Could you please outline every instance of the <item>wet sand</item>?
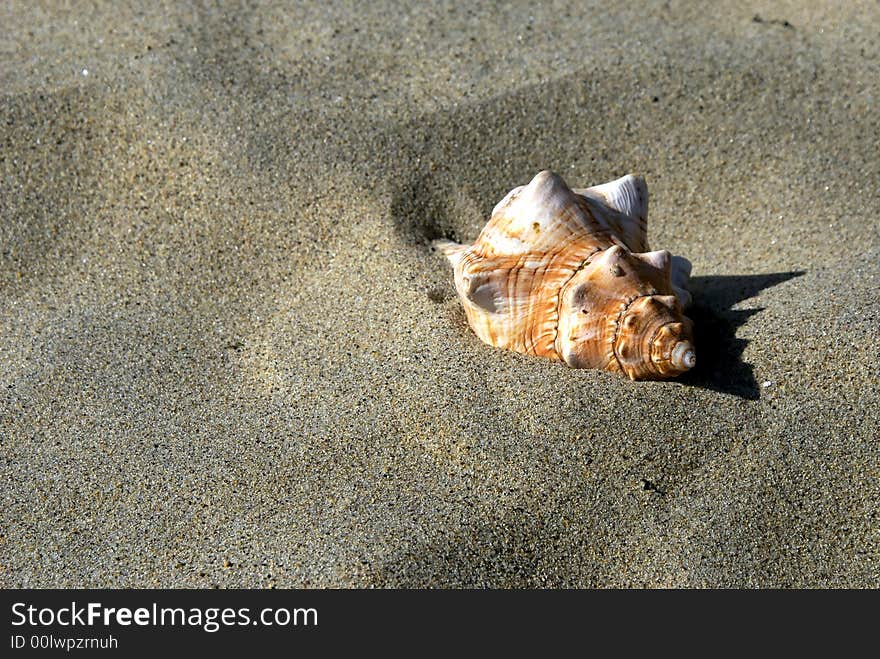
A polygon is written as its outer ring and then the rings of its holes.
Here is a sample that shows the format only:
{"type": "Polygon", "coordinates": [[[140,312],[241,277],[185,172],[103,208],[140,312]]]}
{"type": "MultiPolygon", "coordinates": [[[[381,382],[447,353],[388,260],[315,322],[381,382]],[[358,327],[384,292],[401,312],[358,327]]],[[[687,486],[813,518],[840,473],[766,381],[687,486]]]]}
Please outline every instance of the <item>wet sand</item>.
{"type": "Polygon", "coordinates": [[[238,4],[144,9],[137,2],[47,11],[21,1],[0,8],[0,468],[2,472],[0,582],[6,587],[560,587],[880,587],[880,294],[880,117],[878,105],[880,7],[875,3],[658,3],[649,10],[630,3],[511,5],[476,10],[449,4],[405,8],[393,3],[238,4]],[[635,171],[648,179],[650,245],[691,259],[699,367],[680,381],[639,383],[486,347],[468,330],[445,260],[427,247],[434,236],[473,240],[497,200],[542,169],[557,170],[572,186],[585,187],[635,171]]]}

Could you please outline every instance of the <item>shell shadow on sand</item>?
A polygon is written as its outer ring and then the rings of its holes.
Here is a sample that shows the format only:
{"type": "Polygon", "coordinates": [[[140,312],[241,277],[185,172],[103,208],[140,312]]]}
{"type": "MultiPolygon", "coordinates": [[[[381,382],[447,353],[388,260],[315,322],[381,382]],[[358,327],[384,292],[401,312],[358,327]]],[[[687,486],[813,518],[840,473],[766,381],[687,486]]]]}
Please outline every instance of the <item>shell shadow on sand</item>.
{"type": "Polygon", "coordinates": [[[757,400],[760,396],[760,389],[754,376],[752,365],[743,361],[742,354],[749,341],[737,337],[735,332],[753,316],[761,312],[763,308],[737,310],[732,308],[740,302],[753,297],[763,290],[802,275],[805,270],[764,274],[725,276],[701,276],[690,278],[690,289],[694,297],[693,305],[685,312],[693,320],[696,347],[698,356],[697,365],[694,369],[678,379],[682,383],[734,395],[747,400],[757,400]]]}

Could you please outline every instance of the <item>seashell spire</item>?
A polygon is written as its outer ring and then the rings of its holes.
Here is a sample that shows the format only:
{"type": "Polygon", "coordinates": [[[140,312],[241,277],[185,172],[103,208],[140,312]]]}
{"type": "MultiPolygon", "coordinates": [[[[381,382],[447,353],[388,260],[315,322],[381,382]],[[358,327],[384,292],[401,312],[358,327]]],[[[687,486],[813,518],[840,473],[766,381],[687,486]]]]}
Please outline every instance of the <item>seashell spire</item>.
{"type": "Polygon", "coordinates": [[[695,366],[690,320],[681,314],[690,297],[686,289],[690,263],[665,251],[647,252],[647,189],[643,179],[632,176],[584,190],[574,191],[556,174],[544,170],[526,185],[511,190],[494,208],[491,218],[472,246],[442,240],[434,243],[454,267],[456,287],[470,325],[479,338],[490,345],[562,361],[574,368],[597,368],[624,373],[633,380],[672,377],[695,366]]]}

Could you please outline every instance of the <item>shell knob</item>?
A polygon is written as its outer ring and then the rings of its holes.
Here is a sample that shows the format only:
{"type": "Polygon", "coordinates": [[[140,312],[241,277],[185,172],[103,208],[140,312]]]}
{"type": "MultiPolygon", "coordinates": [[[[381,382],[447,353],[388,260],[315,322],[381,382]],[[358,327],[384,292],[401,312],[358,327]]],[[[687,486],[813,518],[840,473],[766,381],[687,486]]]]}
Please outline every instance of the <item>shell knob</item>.
{"type": "Polygon", "coordinates": [[[675,346],[672,352],[671,360],[675,368],[683,372],[692,368],[696,365],[696,356],[693,344],[689,341],[679,341],[675,346]]]}

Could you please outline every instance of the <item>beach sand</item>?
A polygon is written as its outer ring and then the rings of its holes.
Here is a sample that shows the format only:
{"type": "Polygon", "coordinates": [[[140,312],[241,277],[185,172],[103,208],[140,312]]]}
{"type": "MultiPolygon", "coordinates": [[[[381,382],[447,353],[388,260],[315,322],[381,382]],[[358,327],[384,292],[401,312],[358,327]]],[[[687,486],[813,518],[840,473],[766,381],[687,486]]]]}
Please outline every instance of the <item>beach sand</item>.
{"type": "Polygon", "coordinates": [[[880,229],[879,5],[875,2],[583,3],[518,3],[476,9],[454,3],[384,3],[199,4],[79,3],[62,10],[17,1],[0,8],[0,478],[0,585],[15,587],[880,587],[880,229]],[[545,168],[579,188],[637,172],[648,180],[650,245],[691,259],[699,367],[678,382],[638,382],[487,347],[468,329],[446,261],[427,247],[432,237],[475,238],[497,200],[545,168]]]}

